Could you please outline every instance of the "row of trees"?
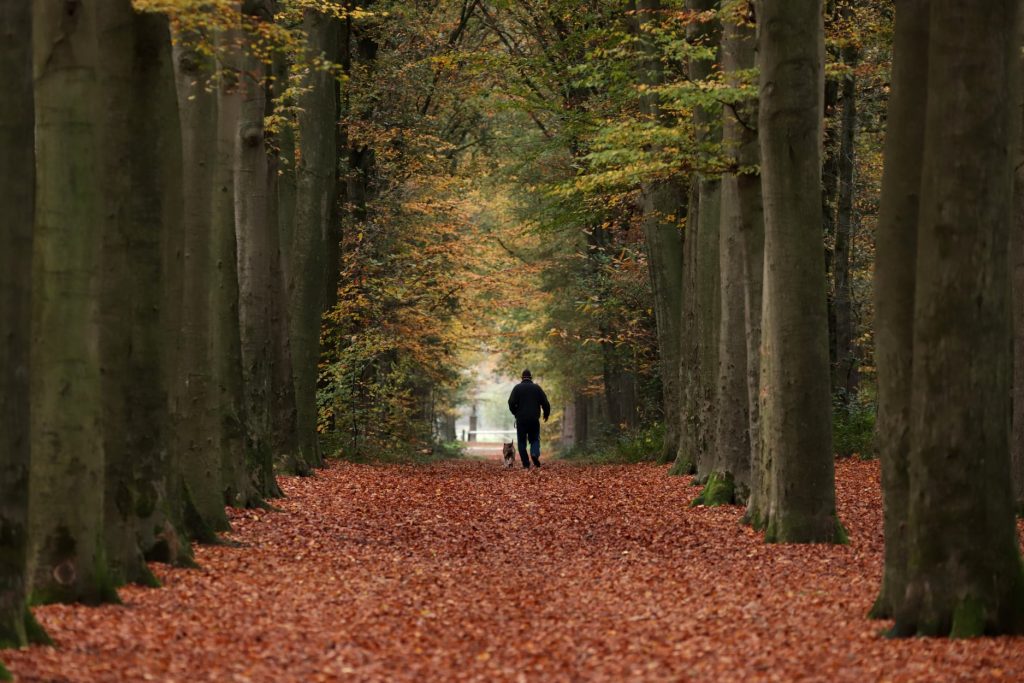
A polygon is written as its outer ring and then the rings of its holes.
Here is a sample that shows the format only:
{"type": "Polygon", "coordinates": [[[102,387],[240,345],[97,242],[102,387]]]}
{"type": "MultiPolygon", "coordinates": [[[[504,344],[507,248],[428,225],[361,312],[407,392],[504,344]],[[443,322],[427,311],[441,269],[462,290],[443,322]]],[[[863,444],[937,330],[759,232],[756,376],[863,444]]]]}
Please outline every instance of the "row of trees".
{"type": "MultiPolygon", "coordinates": [[[[897,2],[895,52],[877,251],[875,294],[880,405],[878,441],[883,461],[886,522],[886,579],[874,614],[896,619],[895,634],[970,634],[1020,631],[1024,624],[1024,578],[1015,531],[1010,448],[1010,244],[1017,121],[1014,108],[1019,55],[1016,2],[987,7],[950,0],[930,3],[897,2]]],[[[726,107],[720,129],[725,150],[735,160],[719,178],[699,174],[691,192],[683,243],[681,421],[676,471],[693,469],[706,480],[703,503],[746,501],[748,520],[776,542],[842,542],[844,535],[835,513],[829,381],[849,377],[849,371],[830,372],[829,331],[822,251],[823,6],[819,1],[777,3],[722,3],[721,62],[727,84],[755,66],[754,23],[759,90],[756,101],[726,107]]],[[[712,127],[699,126],[698,135],[718,134],[712,127]]],[[[841,340],[838,363],[849,363],[841,340]]],[[[692,3],[693,11],[710,10],[710,4],[692,3]]]]}
{"type": "Polygon", "coordinates": [[[112,602],[124,582],[156,583],[145,560],[191,563],[189,541],[214,542],[228,524],[224,505],[256,506],[279,494],[274,470],[304,473],[322,461],[315,430],[321,315],[336,288],[337,232],[346,203],[338,188],[339,45],[343,27],[359,13],[343,6],[250,2],[196,3],[101,0],[94,2],[9,2],[0,7],[4,91],[12,97],[0,120],[0,205],[4,206],[0,363],[2,418],[0,457],[0,647],[44,639],[26,608],[26,601],[112,602]]]}

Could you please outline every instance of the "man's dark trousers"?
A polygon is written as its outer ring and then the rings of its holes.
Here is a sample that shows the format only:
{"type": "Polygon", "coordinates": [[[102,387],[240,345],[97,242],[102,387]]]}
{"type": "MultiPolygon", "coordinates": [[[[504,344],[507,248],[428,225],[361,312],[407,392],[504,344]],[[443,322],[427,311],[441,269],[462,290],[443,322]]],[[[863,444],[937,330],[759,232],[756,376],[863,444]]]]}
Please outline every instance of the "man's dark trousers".
{"type": "Polygon", "coordinates": [[[518,445],[518,450],[524,468],[530,468],[530,460],[527,450],[527,442],[529,442],[530,454],[532,454],[534,463],[539,466],[540,446],[540,422],[539,418],[525,418],[516,420],[516,426],[518,445]]]}

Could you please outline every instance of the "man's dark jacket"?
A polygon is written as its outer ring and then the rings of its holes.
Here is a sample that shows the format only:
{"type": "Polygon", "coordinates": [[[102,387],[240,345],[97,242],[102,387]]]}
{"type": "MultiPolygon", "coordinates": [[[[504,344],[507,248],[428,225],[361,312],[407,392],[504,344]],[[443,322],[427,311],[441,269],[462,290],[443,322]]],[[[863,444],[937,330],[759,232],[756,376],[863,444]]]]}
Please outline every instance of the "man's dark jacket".
{"type": "Polygon", "coordinates": [[[542,388],[528,379],[524,379],[514,387],[508,400],[509,409],[517,420],[536,420],[540,417],[542,409],[545,421],[550,413],[550,405],[542,388]]]}

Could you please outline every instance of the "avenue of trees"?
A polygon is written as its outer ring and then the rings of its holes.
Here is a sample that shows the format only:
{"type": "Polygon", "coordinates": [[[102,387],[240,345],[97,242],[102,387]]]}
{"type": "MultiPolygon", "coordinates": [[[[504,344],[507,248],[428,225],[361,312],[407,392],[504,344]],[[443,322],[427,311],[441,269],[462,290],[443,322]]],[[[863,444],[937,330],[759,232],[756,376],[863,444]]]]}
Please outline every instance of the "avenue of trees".
{"type": "Polygon", "coordinates": [[[0,3],[0,163],[0,648],[47,640],[27,606],[43,602],[116,602],[118,585],[155,582],[146,561],[191,565],[191,542],[214,543],[229,526],[224,506],[263,506],[279,494],[276,473],[308,475],[330,454],[361,455],[383,449],[422,451],[454,437],[453,411],[463,389],[459,367],[486,345],[517,371],[525,358],[556,387],[578,446],[661,427],[661,461],[703,483],[702,504],[745,504],[747,520],[771,542],[844,543],[834,497],[835,424],[877,404],[876,446],[884,477],[885,575],[873,616],[894,619],[896,636],[1024,633],[1024,575],[1014,518],[1024,499],[1024,222],[1020,7],[1012,0],[586,0],[447,0],[440,2],[289,0],[37,0],[0,3]]]}

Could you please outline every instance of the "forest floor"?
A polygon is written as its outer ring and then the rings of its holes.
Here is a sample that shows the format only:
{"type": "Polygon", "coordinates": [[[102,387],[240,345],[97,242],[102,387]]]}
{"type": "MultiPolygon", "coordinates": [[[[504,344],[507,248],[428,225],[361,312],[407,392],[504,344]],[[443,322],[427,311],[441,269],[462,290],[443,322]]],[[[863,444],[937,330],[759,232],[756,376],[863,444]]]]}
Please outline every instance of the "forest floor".
{"type": "Polygon", "coordinates": [[[866,620],[880,577],[882,545],[878,463],[843,461],[837,468],[839,511],[852,539],[849,546],[768,546],[740,522],[741,508],[689,508],[698,489],[659,466],[580,466],[555,463],[538,472],[505,471],[495,462],[455,461],[420,467],[334,464],[311,478],[284,478],[280,512],[233,510],[231,538],[242,545],[198,548],[199,571],[155,566],[164,589],[123,588],[123,607],[46,606],[36,613],[58,645],[2,654],[20,681],[303,682],[345,680],[529,680],[864,681],[1019,680],[1024,670],[1024,637],[959,641],[939,639],[886,640],[879,634],[888,624],[866,620]]]}

